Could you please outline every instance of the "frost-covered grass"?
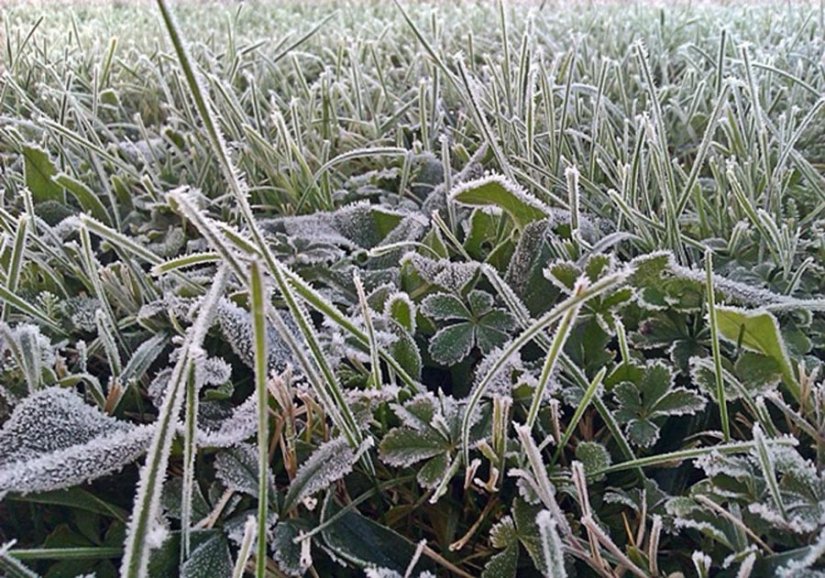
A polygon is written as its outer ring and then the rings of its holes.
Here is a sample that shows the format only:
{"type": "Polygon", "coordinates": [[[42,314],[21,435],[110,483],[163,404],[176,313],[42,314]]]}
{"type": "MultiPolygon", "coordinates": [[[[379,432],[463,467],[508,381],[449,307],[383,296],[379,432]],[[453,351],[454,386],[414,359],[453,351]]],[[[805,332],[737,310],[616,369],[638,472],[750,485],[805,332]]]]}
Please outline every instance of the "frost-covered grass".
{"type": "Polygon", "coordinates": [[[423,576],[825,576],[825,144],[825,5],[818,3],[687,2],[664,10],[653,4],[528,2],[260,2],[157,3],[4,4],[0,66],[0,564],[3,575],[60,577],[423,576]]]}

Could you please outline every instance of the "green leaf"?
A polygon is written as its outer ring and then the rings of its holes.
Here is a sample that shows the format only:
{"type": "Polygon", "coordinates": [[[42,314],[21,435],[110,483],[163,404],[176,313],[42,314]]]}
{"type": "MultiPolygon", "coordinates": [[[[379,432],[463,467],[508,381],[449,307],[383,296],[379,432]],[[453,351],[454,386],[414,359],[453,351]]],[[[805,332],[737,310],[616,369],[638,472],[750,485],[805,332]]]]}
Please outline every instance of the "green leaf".
{"type": "MultiPolygon", "coordinates": [[[[578,444],[575,450],[576,459],[583,463],[585,471],[588,475],[606,468],[611,465],[612,459],[606,447],[598,442],[584,441],[578,444]]],[[[599,480],[593,477],[594,481],[599,480]]]]}
{"type": "Polygon", "coordinates": [[[253,497],[258,497],[259,481],[259,466],[256,460],[257,456],[255,448],[248,444],[242,444],[217,453],[214,464],[215,474],[227,489],[246,494],[253,497]]]}
{"type": "Polygon", "coordinates": [[[492,557],[486,565],[481,575],[482,578],[508,578],[517,576],[519,553],[518,543],[508,546],[503,550],[492,557]]]}
{"type": "MultiPolygon", "coordinates": [[[[363,568],[371,566],[390,569],[403,574],[415,554],[416,546],[398,533],[363,516],[356,511],[350,510],[344,513],[322,531],[322,537],[328,548],[338,557],[363,568]]],[[[341,510],[331,497],[325,501],[321,520],[327,520],[341,510]]],[[[419,571],[427,569],[432,565],[425,560],[421,560],[416,567],[419,571]]]]}
{"type": "Polygon", "coordinates": [[[431,339],[429,350],[431,356],[437,363],[447,366],[455,365],[469,355],[474,345],[475,332],[473,324],[466,322],[462,322],[440,329],[431,339]]]}
{"type": "Polygon", "coordinates": [[[542,546],[536,521],[537,516],[542,509],[530,504],[519,498],[513,500],[512,515],[515,522],[520,542],[527,551],[537,570],[543,573],[545,566],[542,551],[542,546]]]}
{"type": "Polygon", "coordinates": [[[421,242],[424,245],[428,247],[440,258],[448,258],[449,254],[446,246],[437,227],[433,226],[424,237],[421,242]]]}
{"type": "Polygon", "coordinates": [[[568,291],[572,291],[575,283],[582,274],[581,269],[574,264],[568,261],[557,261],[549,265],[544,272],[544,276],[550,281],[556,285],[568,291]]]}
{"type": "Polygon", "coordinates": [[[422,466],[418,470],[416,477],[419,484],[426,489],[432,489],[436,488],[447,472],[449,465],[449,453],[442,453],[430,459],[422,466]]]}
{"type": "Polygon", "coordinates": [[[584,271],[591,282],[595,282],[604,275],[613,269],[613,259],[610,255],[598,253],[589,256],[584,267],[584,271]]]}
{"type": "Polygon", "coordinates": [[[301,544],[295,542],[302,530],[306,530],[300,520],[282,520],[276,526],[273,533],[273,538],[270,545],[270,550],[280,569],[290,576],[303,576],[308,568],[304,560],[301,559],[301,544]]]}
{"type": "Polygon", "coordinates": [[[470,206],[497,206],[506,212],[513,220],[518,229],[522,229],[531,222],[546,218],[550,210],[528,192],[518,185],[511,182],[501,175],[491,175],[462,184],[451,193],[452,200],[470,206]]]}
{"type": "Polygon", "coordinates": [[[657,361],[645,367],[644,374],[639,383],[623,382],[614,387],[614,395],[618,403],[618,408],[615,413],[616,420],[626,425],[627,432],[632,441],[641,447],[650,447],[659,439],[659,427],[653,420],[662,417],[696,413],[704,407],[705,401],[701,395],[683,387],[673,387],[673,374],[666,364],[657,361]]]}
{"type": "Polygon", "coordinates": [[[232,560],[226,538],[221,533],[216,533],[192,550],[189,558],[184,563],[181,569],[181,578],[200,578],[206,576],[217,578],[230,578],[233,568],[232,560]]]}
{"type": "Polygon", "coordinates": [[[403,405],[393,404],[393,409],[403,424],[417,430],[427,429],[431,427],[432,421],[437,413],[441,413],[438,401],[433,394],[428,392],[419,394],[408,401],[403,405]]]}
{"type": "Polygon", "coordinates": [[[626,361],[615,366],[613,370],[608,374],[603,383],[607,389],[611,389],[616,385],[622,382],[630,382],[637,385],[641,383],[641,381],[644,376],[644,366],[633,362],[626,361]]]}
{"type": "Polygon", "coordinates": [[[420,379],[422,366],[421,354],[412,334],[391,318],[388,323],[389,328],[396,338],[387,348],[388,351],[399,365],[407,372],[407,374],[415,379],[420,379]]]}
{"type": "Polygon", "coordinates": [[[387,316],[394,320],[402,327],[411,334],[414,334],[416,329],[416,310],[414,304],[406,293],[399,292],[392,295],[386,300],[384,311],[387,316]]]}
{"type": "Polygon", "coordinates": [[[98,197],[90,188],[80,181],[63,172],[52,177],[52,181],[69,192],[77,201],[83,210],[105,224],[111,226],[112,224],[108,213],[98,197]]]}
{"type": "Polygon", "coordinates": [[[312,454],[299,468],[292,482],[284,500],[283,511],[288,512],[301,501],[320,491],[328,488],[330,484],[340,479],[350,472],[357,457],[344,437],[339,437],[325,443],[317,448],[312,454]]]}
{"type": "Polygon", "coordinates": [[[35,503],[67,506],[76,509],[112,517],[122,522],[126,521],[128,513],[121,508],[105,501],[88,491],[78,487],[48,492],[34,493],[19,497],[13,495],[11,499],[35,503]]]}
{"type": "Polygon", "coordinates": [[[777,362],[785,384],[795,399],[800,400],[800,385],[795,375],[776,319],[770,312],[762,310],[749,311],[732,307],[718,306],[716,309],[720,336],[733,343],[741,345],[745,349],[764,355],[773,359],[777,362]]]}
{"type": "Polygon", "coordinates": [[[485,354],[502,345],[510,338],[510,332],[515,328],[516,324],[514,318],[507,312],[501,309],[494,309],[481,318],[476,328],[476,341],[479,348],[485,354]]]}
{"type": "Polygon", "coordinates": [[[390,465],[400,467],[406,467],[418,462],[444,453],[450,449],[450,442],[432,428],[420,431],[404,427],[391,429],[384,437],[379,446],[379,455],[382,461],[390,465]]]}
{"type": "Polygon", "coordinates": [[[509,238],[509,233],[512,228],[509,220],[501,212],[488,209],[474,209],[469,218],[469,229],[463,245],[465,250],[473,259],[482,262],[488,258],[498,242],[498,233],[500,225],[503,219],[507,224],[504,238],[509,238]]]}
{"type": "Polygon", "coordinates": [[[769,388],[774,386],[780,382],[782,378],[780,366],[776,359],[767,356],[752,352],[746,351],[739,356],[734,365],[734,373],[750,391],[762,392],[769,388]]]}
{"type": "Polygon", "coordinates": [[[38,204],[47,201],[66,202],[62,187],[51,180],[59,172],[45,150],[35,145],[25,145],[23,149],[25,181],[28,188],[31,192],[34,203],[38,204]]]}
{"type": "Polygon", "coordinates": [[[485,291],[477,290],[473,290],[468,294],[467,299],[469,306],[473,318],[478,319],[482,317],[486,314],[491,311],[494,299],[493,296],[485,291]]]}
{"type": "Polygon", "coordinates": [[[660,433],[660,427],[648,419],[640,419],[632,418],[627,422],[626,431],[630,440],[640,447],[645,448],[653,446],[658,441],[660,433]]]}
{"type": "Polygon", "coordinates": [[[438,293],[428,296],[421,302],[421,312],[425,315],[435,320],[450,320],[455,319],[464,320],[468,320],[472,318],[471,312],[459,298],[454,295],[446,293],[438,293]]]}

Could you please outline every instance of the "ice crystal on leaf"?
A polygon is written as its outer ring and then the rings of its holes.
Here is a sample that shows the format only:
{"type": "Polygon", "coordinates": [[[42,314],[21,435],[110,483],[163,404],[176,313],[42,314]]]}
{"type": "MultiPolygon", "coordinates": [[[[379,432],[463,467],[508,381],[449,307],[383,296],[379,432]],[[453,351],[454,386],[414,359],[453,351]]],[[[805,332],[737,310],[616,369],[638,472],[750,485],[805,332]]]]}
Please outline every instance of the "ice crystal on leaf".
{"type": "Polygon", "coordinates": [[[64,389],[53,387],[36,392],[18,404],[11,416],[0,431],[0,495],[10,491],[23,493],[53,490],[72,486],[89,481],[117,470],[138,458],[144,451],[152,435],[152,426],[135,426],[107,416],[87,404],[76,394],[64,389]]]}
{"type": "MultiPolygon", "coordinates": [[[[226,415],[218,417],[208,416],[200,416],[199,421],[199,426],[197,434],[197,444],[201,447],[230,447],[253,436],[257,429],[257,402],[255,396],[252,395],[226,415]]],[[[209,406],[205,403],[201,405],[203,414],[209,406]]]]}
{"type": "MultiPolygon", "coordinates": [[[[232,349],[244,363],[252,367],[254,360],[253,333],[251,316],[248,311],[238,306],[226,299],[222,299],[217,306],[217,320],[222,332],[232,349]]],[[[289,348],[272,325],[267,323],[268,366],[272,370],[283,371],[287,364],[296,366],[289,348]]],[[[283,319],[296,336],[301,334],[289,315],[282,315],[283,319]]]]}
{"type": "Polygon", "coordinates": [[[452,262],[446,259],[435,260],[416,253],[407,253],[401,260],[402,265],[407,264],[424,280],[430,283],[455,292],[463,290],[474,278],[479,270],[480,265],[475,263],[452,262]]]}
{"type": "Polygon", "coordinates": [[[325,443],[315,450],[311,456],[300,466],[292,482],[284,500],[284,509],[287,510],[321,490],[328,488],[332,483],[342,478],[349,473],[362,452],[367,449],[367,443],[357,451],[353,451],[344,437],[339,437],[325,443]]]}

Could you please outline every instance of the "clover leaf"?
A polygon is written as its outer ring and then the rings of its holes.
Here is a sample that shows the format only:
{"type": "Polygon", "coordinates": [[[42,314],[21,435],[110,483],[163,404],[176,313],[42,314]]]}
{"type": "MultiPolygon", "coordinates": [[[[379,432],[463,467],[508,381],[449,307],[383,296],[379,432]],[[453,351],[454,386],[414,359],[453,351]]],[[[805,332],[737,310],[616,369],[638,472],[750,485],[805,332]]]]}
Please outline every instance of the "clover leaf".
{"type": "Polygon", "coordinates": [[[458,321],[438,330],[432,338],[429,349],[432,358],[438,363],[448,366],[458,363],[469,355],[475,345],[485,354],[506,342],[515,326],[515,319],[504,309],[493,307],[493,296],[483,291],[473,290],[468,295],[466,304],[455,295],[447,293],[437,293],[429,296],[422,301],[421,311],[427,316],[436,321],[458,321]]]}
{"type": "MultiPolygon", "coordinates": [[[[415,396],[404,404],[395,404],[391,407],[403,425],[392,429],[385,435],[379,446],[379,456],[384,463],[398,467],[406,467],[423,462],[418,468],[417,479],[420,485],[428,489],[433,489],[440,485],[446,476],[454,475],[449,470],[460,443],[462,421],[466,405],[449,396],[441,395],[437,396],[429,392],[415,396]]],[[[489,425],[485,426],[482,421],[476,421],[475,426],[471,431],[471,443],[475,443],[489,433],[489,425]]]]}
{"type": "Polygon", "coordinates": [[[640,447],[650,447],[658,441],[661,427],[655,422],[658,418],[695,413],[704,407],[705,399],[697,393],[683,387],[674,387],[673,372],[663,363],[657,361],[647,366],[640,380],[636,383],[627,381],[618,384],[613,391],[619,407],[615,414],[616,419],[625,426],[628,437],[640,447]]]}

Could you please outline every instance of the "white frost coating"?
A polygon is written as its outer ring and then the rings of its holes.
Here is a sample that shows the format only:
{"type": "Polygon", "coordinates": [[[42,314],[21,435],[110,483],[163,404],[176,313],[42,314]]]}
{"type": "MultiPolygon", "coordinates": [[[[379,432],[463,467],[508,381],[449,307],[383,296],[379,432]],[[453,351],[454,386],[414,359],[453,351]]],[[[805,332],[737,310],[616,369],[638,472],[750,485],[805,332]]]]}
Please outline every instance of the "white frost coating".
{"type": "Polygon", "coordinates": [[[153,430],[152,426],[134,426],[107,416],[83,402],[81,398],[70,391],[55,387],[42,390],[28,397],[18,405],[0,432],[0,495],[10,491],[24,493],[54,490],[69,487],[92,480],[117,470],[138,458],[145,450],[153,430]]]}
{"type": "Polygon", "coordinates": [[[709,572],[712,565],[712,559],[707,555],[700,551],[694,551],[691,557],[695,567],[700,576],[704,576],[709,572]]]}
{"type": "Polygon", "coordinates": [[[550,207],[540,201],[520,185],[511,181],[504,176],[499,174],[490,174],[479,178],[462,183],[454,187],[449,194],[449,199],[455,203],[471,206],[476,206],[472,204],[463,203],[457,199],[458,196],[467,191],[491,184],[498,184],[521,202],[544,213],[549,215],[551,211],[550,207]]]}
{"type": "Polygon", "coordinates": [[[214,465],[217,478],[221,480],[226,488],[238,492],[242,492],[254,497],[258,496],[258,477],[257,448],[249,444],[242,443],[233,447],[228,451],[220,452],[216,457],[214,465]]]}
{"type": "MultiPolygon", "coordinates": [[[[536,381],[535,376],[529,374],[524,365],[519,351],[510,355],[488,379],[488,384],[484,395],[491,398],[497,395],[510,396],[514,386],[518,383],[528,383],[535,386],[536,381]],[[514,379],[517,375],[519,379],[514,379]]],[[[509,345],[509,341],[501,347],[497,347],[490,351],[478,364],[474,372],[474,387],[478,385],[490,372],[492,368],[500,358],[504,350],[509,345]]],[[[550,397],[555,388],[551,387],[545,392],[545,397],[550,397]]]]}
{"type": "Polygon", "coordinates": [[[144,542],[146,535],[151,529],[152,521],[159,516],[161,494],[174,438],[178,428],[178,420],[185,397],[185,384],[193,367],[193,358],[202,355],[201,344],[213,320],[219,300],[224,290],[228,275],[226,265],[219,271],[202,305],[198,317],[187,333],[181,352],[170,378],[170,382],[159,410],[158,417],[145,463],[141,471],[131,517],[128,525],[123,559],[121,565],[121,575],[144,577],[147,573],[150,549],[144,542]]]}
{"type": "Polygon", "coordinates": [[[479,263],[452,262],[446,259],[435,260],[413,252],[409,252],[402,257],[401,263],[411,265],[422,278],[429,283],[438,285],[453,291],[459,291],[473,279],[480,267],[479,263]]]}
{"type": "Polygon", "coordinates": [[[204,420],[199,420],[200,424],[196,438],[198,447],[229,447],[247,439],[254,435],[257,430],[257,402],[255,396],[251,395],[240,405],[234,408],[231,415],[217,424],[208,427],[204,420]]]}
{"type": "Polygon", "coordinates": [[[808,575],[815,576],[815,574],[809,574],[805,571],[809,569],[816,564],[819,559],[825,554],[825,529],[820,532],[816,541],[803,558],[791,561],[787,564],[779,569],[777,573],[777,577],[784,578],[799,577],[808,575]]]}
{"type": "Polygon", "coordinates": [[[264,229],[275,232],[282,231],[288,236],[352,249],[361,248],[371,248],[383,240],[376,226],[375,217],[376,212],[397,217],[400,223],[408,214],[372,205],[367,201],[360,201],[343,207],[333,212],[319,212],[309,215],[284,217],[270,220],[264,224],[264,229]]]}
{"type": "Polygon", "coordinates": [[[207,357],[203,360],[195,364],[195,370],[197,374],[196,380],[199,384],[216,386],[221,385],[231,379],[232,366],[220,357],[207,357]]]}
{"type": "Polygon", "coordinates": [[[567,578],[567,573],[564,566],[563,551],[563,545],[557,529],[557,523],[552,514],[549,510],[542,510],[537,516],[536,521],[539,531],[543,559],[546,566],[544,570],[546,574],[555,578],[567,578]]]}
{"type": "Polygon", "coordinates": [[[357,452],[353,451],[344,437],[338,437],[319,446],[307,460],[300,466],[285,498],[285,507],[294,505],[309,497],[350,473],[354,464],[371,443],[372,437],[367,440],[357,452]]]}
{"type": "Polygon", "coordinates": [[[404,404],[392,404],[391,408],[403,425],[418,431],[425,431],[431,427],[432,420],[436,413],[440,412],[440,404],[434,393],[426,391],[418,394],[404,404]]]}
{"type": "Polygon", "coordinates": [[[146,536],[146,541],[150,548],[155,549],[160,548],[170,535],[169,530],[162,520],[156,520],[149,531],[146,536]]]}
{"type": "MultiPolygon", "coordinates": [[[[364,570],[366,578],[413,578],[412,574],[403,575],[395,570],[381,567],[369,567],[364,570]]],[[[417,575],[417,578],[436,578],[435,575],[428,571],[424,571],[417,575]]]]}
{"type": "Polygon", "coordinates": [[[16,364],[24,374],[28,384],[29,392],[33,392],[40,387],[42,367],[52,367],[55,363],[56,359],[50,339],[43,335],[38,326],[26,323],[17,325],[13,328],[2,322],[0,326],[0,336],[5,343],[0,347],[0,351],[10,351],[16,364]]]}
{"type": "MultiPolygon", "coordinates": [[[[799,299],[774,293],[766,289],[735,281],[714,273],[713,278],[714,288],[729,297],[748,305],[760,306],[772,311],[803,309],[819,311],[825,310],[825,299],[799,299]]],[[[694,269],[679,265],[675,261],[671,253],[657,250],[656,255],[667,254],[667,268],[674,276],[704,284],[706,280],[706,274],[704,270],[694,269]]],[[[652,252],[649,257],[655,257],[652,252]]]]}
{"type": "Polygon", "coordinates": [[[70,319],[73,325],[77,328],[87,332],[96,332],[95,313],[101,306],[101,302],[96,298],[85,296],[78,296],[67,299],[61,303],[61,309],[70,319]]]}
{"type": "MultiPolygon", "coordinates": [[[[248,311],[239,307],[227,299],[221,299],[217,307],[217,318],[221,331],[235,353],[248,365],[252,368],[254,361],[253,332],[251,316],[248,311]]],[[[268,366],[270,370],[283,371],[287,364],[297,366],[289,348],[272,325],[267,323],[267,333],[266,340],[268,348],[268,366]]],[[[282,315],[283,320],[296,336],[300,336],[299,330],[289,315],[282,315]]]]}

